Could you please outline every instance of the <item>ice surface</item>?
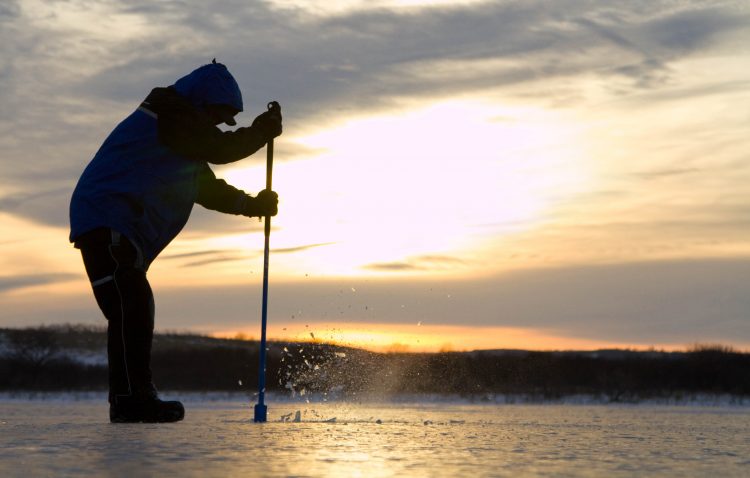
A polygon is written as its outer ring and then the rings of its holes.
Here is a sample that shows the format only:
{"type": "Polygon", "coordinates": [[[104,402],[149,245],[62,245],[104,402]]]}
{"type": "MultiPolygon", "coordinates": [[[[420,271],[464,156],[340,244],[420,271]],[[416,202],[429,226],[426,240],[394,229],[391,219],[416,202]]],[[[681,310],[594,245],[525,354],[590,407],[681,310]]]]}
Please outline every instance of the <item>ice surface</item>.
{"type": "Polygon", "coordinates": [[[104,398],[48,400],[0,399],[0,477],[54,476],[332,476],[439,476],[750,476],[750,407],[539,405],[517,405],[438,403],[358,404],[337,403],[269,403],[269,417],[288,417],[261,424],[253,423],[252,403],[236,400],[186,400],[186,420],[175,424],[109,424],[104,398]]]}

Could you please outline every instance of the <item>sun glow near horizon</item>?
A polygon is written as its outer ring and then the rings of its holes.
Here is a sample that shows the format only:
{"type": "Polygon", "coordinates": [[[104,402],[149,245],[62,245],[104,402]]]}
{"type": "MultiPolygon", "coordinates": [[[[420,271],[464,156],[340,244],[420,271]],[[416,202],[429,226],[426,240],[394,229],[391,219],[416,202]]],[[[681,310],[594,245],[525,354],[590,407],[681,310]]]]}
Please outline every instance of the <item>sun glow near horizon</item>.
{"type": "MultiPolygon", "coordinates": [[[[346,347],[359,348],[375,352],[461,352],[477,350],[507,349],[541,351],[622,349],[637,350],[684,350],[692,344],[636,344],[624,342],[568,337],[549,331],[527,328],[490,326],[486,327],[424,324],[420,322],[407,324],[360,323],[311,323],[302,326],[290,323],[269,323],[269,340],[282,342],[323,343],[346,347]]],[[[259,330],[255,328],[241,328],[208,332],[212,337],[248,340],[257,340],[259,330]]]]}
{"type": "MultiPolygon", "coordinates": [[[[280,193],[280,215],[274,219],[274,244],[286,248],[325,244],[296,254],[287,272],[300,267],[326,275],[376,275],[384,272],[473,274],[487,265],[481,253],[504,236],[535,228],[554,199],[580,186],[587,174],[581,163],[571,160],[578,152],[573,138],[576,126],[555,113],[539,109],[485,105],[475,101],[449,101],[382,115],[350,119],[301,137],[286,138],[314,152],[313,156],[278,163],[274,171],[274,189],[280,193]]],[[[262,183],[265,165],[226,168],[221,174],[231,183],[252,190],[262,183]]]]}

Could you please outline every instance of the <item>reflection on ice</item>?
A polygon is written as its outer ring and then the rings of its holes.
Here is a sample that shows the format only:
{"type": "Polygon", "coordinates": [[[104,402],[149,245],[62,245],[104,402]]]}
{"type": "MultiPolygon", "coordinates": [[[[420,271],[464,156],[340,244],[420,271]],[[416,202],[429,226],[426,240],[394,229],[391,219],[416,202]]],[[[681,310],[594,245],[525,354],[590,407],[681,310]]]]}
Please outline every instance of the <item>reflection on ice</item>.
{"type": "Polygon", "coordinates": [[[0,476],[122,475],[219,476],[458,476],[579,475],[582,469],[591,475],[750,476],[747,442],[750,431],[750,416],[747,407],[520,405],[425,403],[378,404],[318,403],[301,409],[300,403],[274,404],[268,411],[280,419],[261,424],[253,423],[251,406],[245,402],[188,402],[185,422],[162,425],[141,424],[109,425],[105,401],[42,401],[0,400],[0,476]]]}

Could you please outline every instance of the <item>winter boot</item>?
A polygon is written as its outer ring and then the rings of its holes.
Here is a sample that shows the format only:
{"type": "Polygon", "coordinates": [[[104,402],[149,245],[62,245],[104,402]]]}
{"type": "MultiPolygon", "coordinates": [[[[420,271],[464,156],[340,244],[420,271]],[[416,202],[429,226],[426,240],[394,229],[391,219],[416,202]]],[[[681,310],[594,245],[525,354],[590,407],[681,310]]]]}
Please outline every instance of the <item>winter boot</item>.
{"type": "Polygon", "coordinates": [[[184,408],[181,402],[177,401],[161,401],[154,392],[151,396],[141,397],[116,397],[110,405],[110,421],[113,423],[161,423],[181,421],[184,417],[184,408]]]}

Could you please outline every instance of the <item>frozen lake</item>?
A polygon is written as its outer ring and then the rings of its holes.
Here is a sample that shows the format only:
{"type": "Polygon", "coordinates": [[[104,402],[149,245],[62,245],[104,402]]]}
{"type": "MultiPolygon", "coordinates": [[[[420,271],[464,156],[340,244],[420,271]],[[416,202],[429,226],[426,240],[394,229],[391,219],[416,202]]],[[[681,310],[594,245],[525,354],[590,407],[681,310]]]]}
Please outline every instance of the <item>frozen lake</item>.
{"type": "Polygon", "coordinates": [[[420,404],[343,404],[269,403],[268,424],[253,424],[251,405],[237,400],[211,401],[186,401],[186,420],[176,424],[157,425],[141,424],[115,425],[108,423],[107,405],[101,400],[0,400],[0,476],[309,476],[313,477],[390,476],[429,477],[442,476],[750,476],[750,407],[727,407],[592,405],[483,405],[438,403],[420,404]]]}

